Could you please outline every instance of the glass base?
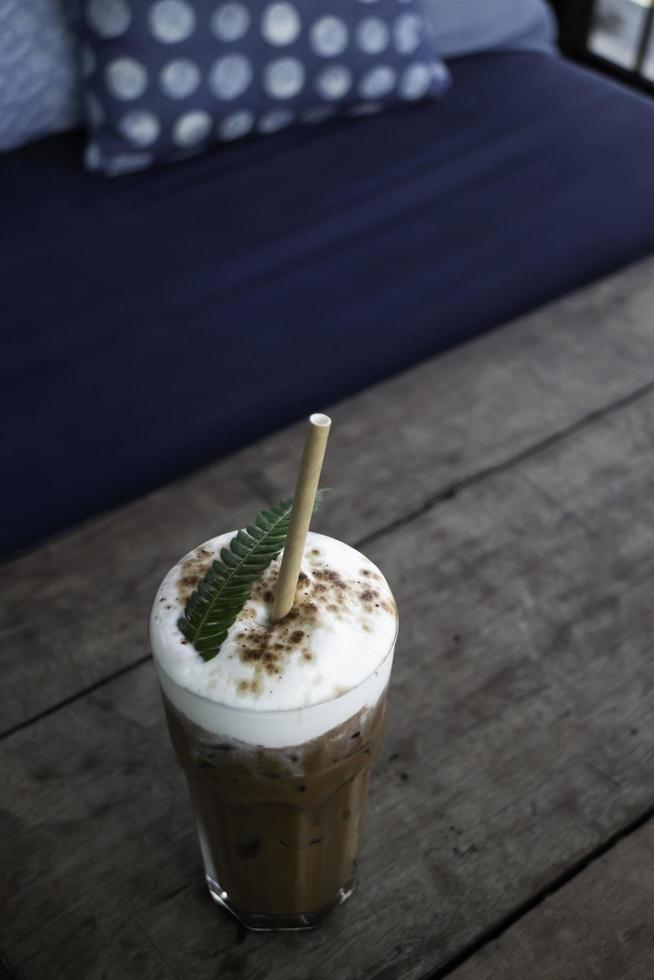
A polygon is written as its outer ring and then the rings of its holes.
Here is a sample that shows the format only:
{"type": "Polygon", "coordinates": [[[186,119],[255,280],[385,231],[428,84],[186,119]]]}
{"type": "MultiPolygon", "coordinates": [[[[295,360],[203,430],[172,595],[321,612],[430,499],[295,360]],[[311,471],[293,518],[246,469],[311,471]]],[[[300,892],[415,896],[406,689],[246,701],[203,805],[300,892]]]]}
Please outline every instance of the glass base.
{"type": "Polygon", "coordinates": [[[236,906],[230,899],[226,891],[210,875],[205,875],[206,880],[210,894],[213,900],[228,911],[243,925],[250,930],[259,932],[278,931],[295,931],[310,930],[316,928],[328,913],[348,899],[354,890],[354,884],[352,880],[335,895],[332,901],[318,911],[301,914],[257,914],[244,911],[236,906]]]}

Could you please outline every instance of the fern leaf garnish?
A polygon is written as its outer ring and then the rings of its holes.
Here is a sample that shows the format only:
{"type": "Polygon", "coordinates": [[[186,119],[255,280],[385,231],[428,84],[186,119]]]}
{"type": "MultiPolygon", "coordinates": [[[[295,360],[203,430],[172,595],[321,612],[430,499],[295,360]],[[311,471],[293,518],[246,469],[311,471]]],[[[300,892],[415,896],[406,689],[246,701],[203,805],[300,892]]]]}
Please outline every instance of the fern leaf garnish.
{"type": "MultiPolygon", "coordinates": [[[[227,634],[250,595],[251,587],[270,563],[277,557],[284,546],[289,527],[293,500],[287,499],[271,508],[260,512],[253,523],[238,531],[227,547],[221,550],[219,559],[215,560],[188,600],[183,615],[178,621],[178,626],[183,635],[195,648],[205,661],[209,661],[217,655],[227,634]]],[[[314,507],[315,512],[324,491],[318,491],[314,507]]]]}

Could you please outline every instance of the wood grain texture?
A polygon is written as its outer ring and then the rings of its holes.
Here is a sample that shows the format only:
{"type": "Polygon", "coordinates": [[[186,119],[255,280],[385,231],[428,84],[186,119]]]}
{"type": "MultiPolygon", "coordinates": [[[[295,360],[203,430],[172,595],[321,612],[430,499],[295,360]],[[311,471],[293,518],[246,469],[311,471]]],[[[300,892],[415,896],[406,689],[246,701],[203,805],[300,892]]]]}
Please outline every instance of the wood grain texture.
{"type": "MultiPolygon", "coordinates": [[[[373,388],[331,409],[335,427],[322,482],[337,489],[322,506],[318,528],[355,544],[416,511],[450,485],[507,460],[654,381],[654,260],[649,260],[513,324],[373,388]]],[[[101,518],[0,568],[0,660],[4,668],[0,695],[0,733],[28,719],[148,654],[146,625],[149,603],[164,572],[186,551],[217,532],[246,522],[263,506],[289,495],[301,450],[302,424],[292,427],[193,476],[101,518]]]]}
{"type": "Polygon", "coordinates": [[[419,980],[438,968],[654,804],[654,669],[652,661],[654,546],[654,394],[469,487],[372,543],[368,554],[386,571],[399,601],[401,627],[388,730],[371,791],[359,892],[315,933],[296,936],[247,936],[205,896],[183,780],[173,764],[151,666],[145,665],[0,742],[0,766],[6,775],[0,825],[1,894],[9,896],[1,944],[24,980],[151,976],[267,980],[419,980]]]}
{"type": "Polygon", "coordinates": [[[545,980],[650,980],[654,974],[654,904],[652,900],[652,868],[654,864],[654,822],[650,821],[586,869],[558,893],[548,898],[501,937],[480,951],[462,967],[451,974],[451,980],[523,980],[530,978],[545,980]]]}

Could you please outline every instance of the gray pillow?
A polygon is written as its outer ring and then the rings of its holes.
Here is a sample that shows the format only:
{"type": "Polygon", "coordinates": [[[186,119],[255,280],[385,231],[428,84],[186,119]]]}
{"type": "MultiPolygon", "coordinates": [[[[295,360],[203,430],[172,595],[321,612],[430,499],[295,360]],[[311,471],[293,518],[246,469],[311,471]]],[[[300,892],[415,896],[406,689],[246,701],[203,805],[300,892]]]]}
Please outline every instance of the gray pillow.
{"type": "Polygon", "coordinates": [[[0,150],[8,150],[45,135],[71,128],[79,119],[75,44],[71,24],[71,12],[68,0],[0,0],[0,150]]]}
{"type": "Polygon", "coordinates": [[[430,20],[438,38],[439,52],[446,58],[494,49],[527,49],[551,52],[555,49],[555,18],[546,0],[422,0],[426,15],[430,20]]]}

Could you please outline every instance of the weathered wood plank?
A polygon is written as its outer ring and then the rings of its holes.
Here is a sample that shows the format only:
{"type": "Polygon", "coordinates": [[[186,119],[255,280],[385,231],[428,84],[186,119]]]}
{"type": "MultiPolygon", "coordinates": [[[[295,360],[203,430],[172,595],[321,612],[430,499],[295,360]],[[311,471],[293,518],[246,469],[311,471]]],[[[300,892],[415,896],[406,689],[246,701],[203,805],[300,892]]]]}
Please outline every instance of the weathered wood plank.
{"type": "Polygon", "coordinates": [[[67,979],[109,976],[120,953],[125,977],[138,974],[129,957],[159,956],[172,977],[264,979],[416,980],[432,972],[654,803],[654,670],[650,654],[654,612],[650,593],[654,567],[654,394],[505,471],[468,488],[408,524],[375,541],[369,552],[391,578],[401,609],[401,636],[387,738],[372,787],[359,893],[314,935],[245,938],[208,900],[201,885],[198,858],[181,776],[174,767],[149,663],[0,742],[0,764],[6,777],[0,838],[3,895],[9,896],[3,946],[25,980],[42,980],[53,962],[67,979]],[[90,940],[76,938],[77,925],[89,930],[90,940]],[[138,946],[136,936],[147,936],[148,947],[138,946]]]}
{"type": "Polygon", "coordinates": [[[654,974],[654,904],[652,900],[652,868],[654,864],[654,825],[651,821],[592,864],[560,891],[548,898],[498,939],[481,950],[463,966],[451,974],[451,980],[523,980],[530,978],[545,980],[650,980],[654,974]]]}
{"type": "MultiPolygon", "coordinates": [[[[445,486],[518,453],[654,380],[654,261],[650,260],[449,354],[369,390],[333,408],[334,434],[325,471],[325,483],[338,489],[324,504],[320,527],[354,543],[416,508],[445,486]]],[[[163,572],[181,555],[214,532],[246,521],[263,505],[287,495],[292,486],[302,437],[296,425],[186,480],[155,493],[5,566],[0,572],[3,609],[0,625],[0,659],[3,664],[0,730],[4,731],[147,654],[146,621],[148,605],[163,572]],[[38,617],[33,613],[35,595],[38,599],[38,617]]]]}

